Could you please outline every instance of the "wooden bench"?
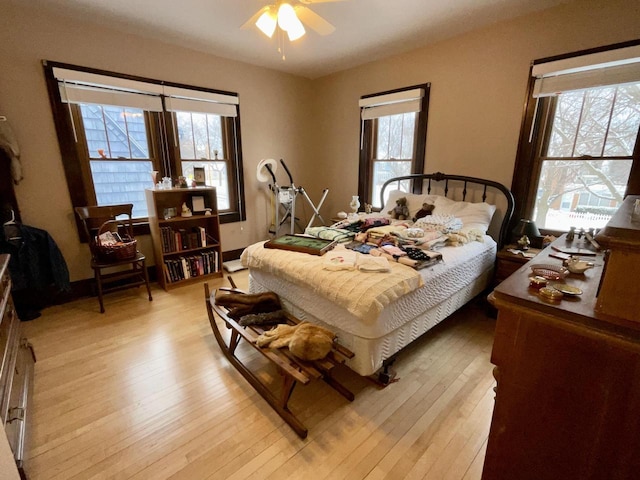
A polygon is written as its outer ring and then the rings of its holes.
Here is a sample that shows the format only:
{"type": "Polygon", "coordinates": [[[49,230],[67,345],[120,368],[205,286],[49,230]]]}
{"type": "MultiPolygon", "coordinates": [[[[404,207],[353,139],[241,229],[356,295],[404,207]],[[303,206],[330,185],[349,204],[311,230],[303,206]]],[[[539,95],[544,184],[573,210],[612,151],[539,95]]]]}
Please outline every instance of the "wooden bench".
{"type": "MultiPolygon", "coordinates": [[[[315,361],[305,361],[294,356],[288,348],[274,349],[268,347],[262,348],[256,345],[256,340],[260,334],[274,326],[272,325],[264,326],[254,325],[243,327],[227,314],[227,309],[215,303],[215,291],[211,294],[208,284],[204,283],[205,301],[210,323],[216,340],[225,356],[229,361],[270,405],[293,429],[302,438],[306,438],[308,430],[296,416],[289,410],[288,404],[297,382],[306,385],[315,379],[321,379],[350,401],[354,400],[354,394],[332,376],[332,369],[355,355],[352,352],[334,342],[332,349],[325,358],[315,361]],[[273,393],[254,373],[249,370],[235,354],[235,350],[242,338],[278,368],[283,376],[283,383],[279,396],[273,393]],[[215,318],[214,312],[220,317],[231,333],[228,345],[223,337],[215,318]]],[[[218,290],[232,293],[246,293],[236,288],[232,279],[228,276],[233,288],[221,288],[218,290]]],[[[301,322],[293,316],[286,313],[287,324],[294,325],[301,322]]]]}

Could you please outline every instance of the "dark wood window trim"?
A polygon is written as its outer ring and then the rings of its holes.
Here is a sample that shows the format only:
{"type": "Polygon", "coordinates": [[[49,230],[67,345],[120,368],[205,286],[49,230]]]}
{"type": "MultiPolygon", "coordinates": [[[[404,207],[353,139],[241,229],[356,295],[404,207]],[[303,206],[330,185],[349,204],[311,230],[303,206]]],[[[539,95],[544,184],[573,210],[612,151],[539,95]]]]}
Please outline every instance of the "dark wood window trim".
{"type": "MultiPolygon", "coordinates": [[[[535,187],[537,186],[540,172],[540,164],[539,157],[549,137],[548,127],[553,115],[555,104],[551,97],[540,98],[538,102],[533,96],[534,80],[531,72],[533,65],[631,46],[640,45],[640,39],[541,59],[534,60],[530,69],[520,133],[511,189],[515,199],[515,208],[511,223],[510,230],[514,228],[521,218],[531,218],[533,213],[535,198],[535,187]]],[[[633,162],[625,195],[640,194],[640,131],[632,154],[633,162]]],[[[559,234],[563,232],[547,230],[540,230],[545,234],[559,234]]]]}
{"type": "MultiPolygon", "coordinates": [[[[170,82],[50,61],[43,61],[44,73],[61,154],[63,166],[73,207],[96,204],[96,200],[86,156],[86,146],[83,136],[78,136],[78,143],[74,137],[74,127],[82,126],[78,106],[66,104],[61,101],[58,83],[53,73],[53,68],[57,67],[137,81],[218,94],[237,96],[237,93],[170,82]]],[[[170,146],[171,130],[173,123],[170,112],[159,113],[145,112],[149,141],[150,155],[155,169],[159,171],[161,176],[176,177],[181,174],[181,165],[178,157],[170,146]]],[[[242,156],[240,126],[240,109],[238,104],[237,117],[226,119],[224,123],[227,131],[232,134],[228,138],[228,151],[235,153],[229,161],[231,167],[228,171],[230,175],[230,204],[232,208],[228,211],[220,212],[220,223],[236,222],[246,219],[245,198],[243,179],[242,156]]],[[[149,234],[148,221],[139,218],[134,227],[134,235],[149,234]]],[[[82,241],[82,226],[75,219],[82,241]]]]}
{"type": "MultiPolygon", "coordinates": [[[[361,145],[359,159],[358,193],[362,204],[367,203],[373,203],[371,192],[373,169],[373,159],[377,143],[377,119],[360,121],[360,131],[361,145]]],[[[431,84],[427,83],[366,95],[361,98],[367,98],[410,90],[420,88],[424,89],[424,95],[421,102],[421,107],[415,127],[414,138],[414,149],[411,173],[424,173],[426,142],[430,88],[431,84]]],[[[416,182],[412,187],[413,193],[421,193],[422,182],[416,182]]]]}

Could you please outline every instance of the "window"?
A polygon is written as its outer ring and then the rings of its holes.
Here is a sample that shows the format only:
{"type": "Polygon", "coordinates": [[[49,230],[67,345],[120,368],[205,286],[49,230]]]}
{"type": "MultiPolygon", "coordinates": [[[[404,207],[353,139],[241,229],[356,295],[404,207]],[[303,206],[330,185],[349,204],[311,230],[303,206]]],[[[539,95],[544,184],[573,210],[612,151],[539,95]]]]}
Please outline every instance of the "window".
{"type": "Polygon", "coordinates": [[[222,222],[237,221],[244,217],[242,197],[242,167],[239,139],[238,102],[237,94],[202,89],[102,72],[45,61],[45,70],[73,206],[134,203],[134,218],[147,219],[147,208],[144,190],[153,186],[152,172],[157,171],[159,178],[184,176],[192,181],[194,167],[205,167],[207,186],[215,186],[222,222]]]}
{"type": "Polygon", "coordinates": [[[549,138],[543,145],[538,161],[540,167],[537,187],[538,195],[534,204],[533,219],[540,228],[563,231],[572,226],[579,228],[603,228],[623,200],[633,161],[632,156],[640,124],[640,83],[636,84],[568,92],[551,99],[547,115],[549,138]]]}
{"type": "Polygon", "coordinates": [[[572,226],[578,228],[603,228],[626,196],[638,187],[640,179],[640,67],[640,51],[636,45],[619,49],[541,62],[532,68],[531,99],[521,138],[512,187],[521,218],[532,218],[540,229],[551,232],[566,232],[572,226]]]}
{"type": "Polygon", "coordinates": [[[84,131],[91,175],[97,205],[109,205],[130,203],[134,205],[132,216],[137,219],[147,217],[147,211],[144,190],[152,187],[151,172],[155,169],[153,160],[149,157],[149,145],[144,113],[141,109],[137,109],[105,105],[79,104],[80,116],[84,131]]]}
{"type": "Polygon", "coordinates": [[[193,167],[205,167],[206,185],[215,186],[218,199],[218,209],[225,210],[230,209],[231,201],[229,183],[231,176],[232,167],[223,139],[229,136],[225,133],[231,126],[223,117],[211,114],[187,112],[175,112],[179,147],[177,153],[180,159],[183,175],[193,179],[193,167]]]}
{"type": "MultiPolygon", "coordinates": [[[[429,89],[430,85],[426,84],[363,97],[360,101],[362,125],[361,130],[361,140],[359,182],[359,194],[361,199],[377,208],[381,208],[380,195],[382,185],[390,178],[423,172],[426,143],[426,131],[429,89]]],[[[412,185],[407,182],[402,182],[397,188],[408,192],[412,185]]]]}

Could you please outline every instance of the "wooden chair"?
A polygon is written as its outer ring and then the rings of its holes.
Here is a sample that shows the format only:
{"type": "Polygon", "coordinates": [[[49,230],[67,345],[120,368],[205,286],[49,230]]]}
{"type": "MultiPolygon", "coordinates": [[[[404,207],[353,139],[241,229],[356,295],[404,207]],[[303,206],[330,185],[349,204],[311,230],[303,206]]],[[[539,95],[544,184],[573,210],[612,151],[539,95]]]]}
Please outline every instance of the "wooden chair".
{"type": "Polygon", "coordinates": [[[150,288],[145,256],[137,250],[132,258],[105,260],[104,256],[100,254],[99,247],[96,243],[96,236],[99,230],[118,231],[121,235],[125,234],[133,238],[132,204],[121,204],[123,205],[75,207],[75,211],[81,221],[88,240],[92,256],[91,267],[94,271],[101,314],[105,311],[103,303],[103,293],[145,284],[147,289],[149,301],[153,301],[150,288]],[[102,273],[106,269],[116,269],[113,267],[120,267],[117,271],[109,273],[102,273]],[[126,219],[116,219],[122,216],[126,216],[126,219]],[[129,269],[122,269],[122,267],[129,265],[129,269]]]}

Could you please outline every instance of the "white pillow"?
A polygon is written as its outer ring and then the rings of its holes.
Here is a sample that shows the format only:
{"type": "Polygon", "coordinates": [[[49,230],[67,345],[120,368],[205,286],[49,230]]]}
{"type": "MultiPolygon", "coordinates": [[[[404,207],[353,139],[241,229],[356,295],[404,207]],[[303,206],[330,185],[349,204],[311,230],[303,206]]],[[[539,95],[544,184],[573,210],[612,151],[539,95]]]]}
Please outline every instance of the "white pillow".
{"type": "Polygon", "coordinates": [[[488,229],[495,211],[496,207],[485,202],[479,203],[461,202],[452,200],[442,196],[437,196],[435,203],[434,213],[441,214],[447,214],[452,215],[461,220],[465,230],[476,229],[486,233],[488,229]]]}
{"type": "Polygon", "coordinates": [[[413,219],[417,213],[422,207],[424,203],[434,204],[436,195],[418,194],[414,194],[405,192],[398,190],[391,190],[389,194],[388,198],[381,212],[385,216],[389,216],[388,212],[393,210],[396,205],[396,200],[402,197],[406,197],[407,201],[407,206],[409,210],[409,219],[413,219]]]}

